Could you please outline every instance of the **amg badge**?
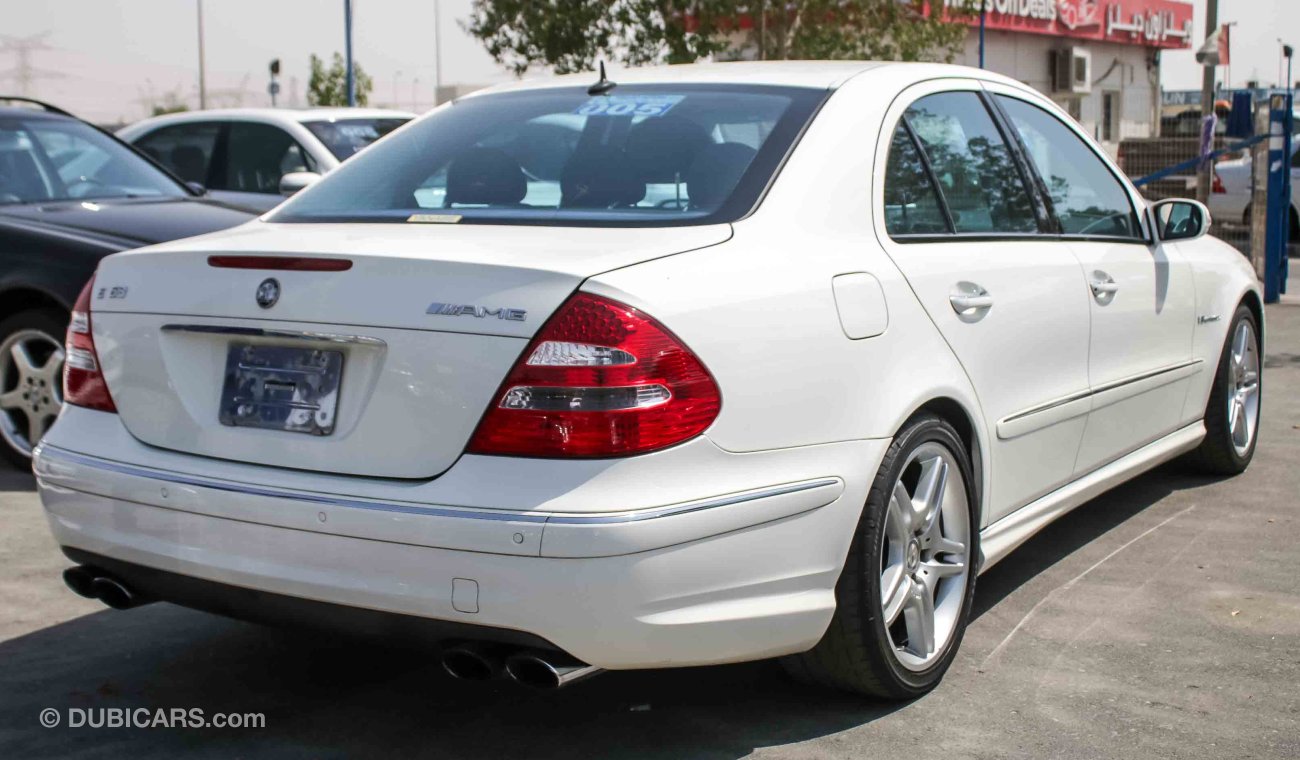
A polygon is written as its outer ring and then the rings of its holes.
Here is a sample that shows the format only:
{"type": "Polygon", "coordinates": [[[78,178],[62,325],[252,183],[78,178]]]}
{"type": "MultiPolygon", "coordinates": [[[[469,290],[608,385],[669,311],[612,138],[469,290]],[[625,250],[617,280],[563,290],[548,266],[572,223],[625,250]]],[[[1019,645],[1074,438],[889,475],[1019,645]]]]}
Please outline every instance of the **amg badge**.
{"type": "Polygon", "coordinates": [[[496,308],[490,308],[482,306],[433,302],[425,312],[428,314],[447,316],[472,316],[480,319],[493,316],[499,319],[514,321],[524,321],[526,317],[526,310],[521,309],[500,307],[496,308]]]}

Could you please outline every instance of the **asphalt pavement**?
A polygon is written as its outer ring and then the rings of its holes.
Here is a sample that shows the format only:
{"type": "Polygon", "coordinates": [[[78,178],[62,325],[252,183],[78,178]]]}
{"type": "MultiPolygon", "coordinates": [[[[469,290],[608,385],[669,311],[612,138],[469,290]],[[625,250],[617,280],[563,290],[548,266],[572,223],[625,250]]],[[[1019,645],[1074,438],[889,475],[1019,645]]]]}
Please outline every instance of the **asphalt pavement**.
{"type": "Polygon", "coordinates": [[[936,692],[908,704],[886,705],[794,684],[772,663],[609,674],[546,695],[507,683],[465,683],[446,678],[428,652],[259,627],[162,604],[119,613],[73,595],[59,581],[66,562],[48,533],[30,475],[0,468],[0,757],[353,757],[638,757],[1249,758],[1300,758],[1300,381],[1300,300],[1269,307],[1262,437],[1252,468],[1243,476],[1217,481],[1185,473],[1175,462],[1080,506],[979,579],[973,620],[954,665],[936,692]],[[180,709],[264,715],[263,728],[69,728],[70,708],[180,709]],[[44,729],[40,714],[47,707],[60,712],[61,726],[44,729]]]}

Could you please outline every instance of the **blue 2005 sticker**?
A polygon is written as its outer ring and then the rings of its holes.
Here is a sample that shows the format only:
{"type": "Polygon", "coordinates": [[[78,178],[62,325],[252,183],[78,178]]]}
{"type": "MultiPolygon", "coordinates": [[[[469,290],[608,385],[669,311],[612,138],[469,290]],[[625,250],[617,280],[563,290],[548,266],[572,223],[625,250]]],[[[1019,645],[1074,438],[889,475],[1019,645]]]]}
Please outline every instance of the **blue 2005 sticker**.
{"type": "Polygon", "coordinates": [[[580,106],[574,113],[586,116],[625,116],[660,117],[666,114],[685,97],[681,95],[610,95],[595,97],[580,106]]]}

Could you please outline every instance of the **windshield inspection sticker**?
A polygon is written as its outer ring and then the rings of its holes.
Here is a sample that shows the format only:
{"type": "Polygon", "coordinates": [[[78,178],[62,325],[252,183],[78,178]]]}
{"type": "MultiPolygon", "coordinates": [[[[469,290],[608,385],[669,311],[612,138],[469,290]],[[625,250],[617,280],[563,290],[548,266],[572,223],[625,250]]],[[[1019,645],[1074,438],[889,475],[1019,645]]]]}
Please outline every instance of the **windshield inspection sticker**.
{"type": "Polygon", "coordinates": [[[658,117],[664,116],[676,105],[684,99],[683,95],[609,95],[594,97],[575,110],[575,114],[586,116],[627,116],[658,117]]]}

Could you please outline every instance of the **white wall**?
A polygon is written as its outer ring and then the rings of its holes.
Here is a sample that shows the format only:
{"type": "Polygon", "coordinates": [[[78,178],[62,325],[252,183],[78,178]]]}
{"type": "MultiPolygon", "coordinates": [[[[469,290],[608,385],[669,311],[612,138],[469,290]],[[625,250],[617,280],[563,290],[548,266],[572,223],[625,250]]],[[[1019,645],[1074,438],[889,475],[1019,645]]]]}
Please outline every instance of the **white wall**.
{"type": "MultiPolygon", "coordinates": [[[[1118,145],[1118,140],[1131,137],[1149,137],[1155,135],[1154,110],[1159,101],[1159,69],[1148,70],[1150,54],[1144,47],[1110,43],[1092,42],[1054,36],[986,30],[986,68],[1019,80],[1049,95],[1062,104],[1069,97],[1080,98],[1080,121],[1099,142],[1103,136],[1101,126],[1103,92],[1112,91],[1119,95],[1118,134],[1112,134],[1112,140],[1102,143],[1113,155],[1118,145]],[[1049,63],[1050,51],[1072,46],[1090,50],[1092,60],[1092,92],[1075,96],[1052,91],[1049,63]]],[[[974,29],[968,34],[964,50],[953,61],[972,66],[978,66],[978,30],[974,29]]]]}

